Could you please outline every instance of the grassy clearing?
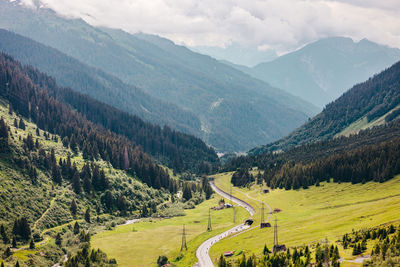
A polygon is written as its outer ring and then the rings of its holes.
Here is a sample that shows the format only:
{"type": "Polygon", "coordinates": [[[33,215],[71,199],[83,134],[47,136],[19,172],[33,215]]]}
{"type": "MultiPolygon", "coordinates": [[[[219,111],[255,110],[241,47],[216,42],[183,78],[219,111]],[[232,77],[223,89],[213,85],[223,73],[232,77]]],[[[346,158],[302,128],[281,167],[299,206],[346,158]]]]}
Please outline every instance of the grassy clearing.
{"type": "MultiPolygon", "coordinates": [[[[183,254],[183,258],[173,263],[179,266],[192,266],[196,261],[195,252],[198,246],[205,240],[225,230],[234,226],[232,219],[232,209],[226,209],[218,211],[211,210],[212,224],[213,230],[210,232],[206,232],[208,220],[208,211],[210,207],[217,205],[220,198],[217,196],[202,203],[192,210],[185,210],[186,215],[169,219],[154,219],[141,222],[130,225],[118,226],[115,230],[102,232],[93,237],[91,243],[94,248],[99,248],[108,254],[108,256],[116,259],[120,266],[155,266],[159,255],[165,255],[172,261],[178,257],[181,244],[182,225],[185,224],[187,235],[187,240],[188,250],[183,254]]],[[[248,214],[242,207],[237,210],[237,222],[241,221],[248,217],[248,214]]]]}
{"type": "MultiPolygon", "coordinates": [[[[326,236],[331,243],[339,239],[344,234],[356,230],[400,220],[400,175],[382,184],[370,182],[365,184],[352,185],[348,183],[337,184],[333,183],[321,183],[320,187],[313,186],[306,190],[293,190],[287,191],[278,189],[266,194],[262,194],[262,187],[258,186],[239,190],[252,197],[266,202],[273,208],[278,208],[283,211],[275,215],[279,222],[279,242],[290,246],[298,246],[304,244],[311,244],[323,240],[326,236]]],[[[271,248],[273,241],[273,229],[268,227],[263,229],[256,229],[233,238],[221,242],[213,246],[210,252],[213,257],[218,257],[224,250],[245,250],[256,254],[260,254],[265,243],[271,248]]],[[[217,186],[225,189],[229,188],[231,174],[222,174],[215,177],[217,186]]],[[[351,259],[351,250],[342,251],[341,255],[351,259]]],[[[246,196],[233,190],[233,194],[247,201],[246,196]]]]}
{"type": "Polygon", "coordinates": [[[385,118],[394,111],[398,109],[400,109],[400,105],[399,105],[394,108],[385,114],[378,118],[370,122],[368,122],[368,120],[366,116],[361,118],[354,122],[337,134],[336,135],[335,137],[345,136],[349,136],[353,134],[357,134],[359,131],[372,128],[376,126],[382,125],[386,123],[385,118]]]}

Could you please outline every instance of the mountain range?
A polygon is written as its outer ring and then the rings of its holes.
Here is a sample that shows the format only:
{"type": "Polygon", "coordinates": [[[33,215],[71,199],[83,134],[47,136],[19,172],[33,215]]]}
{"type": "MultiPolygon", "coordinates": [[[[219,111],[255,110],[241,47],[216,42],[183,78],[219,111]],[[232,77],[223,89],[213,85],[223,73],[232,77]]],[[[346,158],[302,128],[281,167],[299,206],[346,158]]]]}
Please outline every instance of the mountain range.
{"type": "Polygon", "coordinates": [[[326,106],[322,112],[287,136],[275,142],[251,150],[249,154],[260,154],[268,152],[286,150],[300,145],[304,145],[359,133],[361,131],[385,124],[394,120],[399,116],[400,102],[400,62],[394,63],[394,65],[364,82],[354,86],[339,98],[326,106]]]}
{"type": "MultiPolygon", "coordinates": [[[[132,90],[132,86],[167,104],[172,102],[175,112],[168,112],[168,108],[159,108],[159,112],[153,111],[149,105],[134,109],[130,109],[136,102],[125,98],[126,104],[118,105],[116,98],[112,100],[107,97],[97,96],[97,99],[140,116],[143,112],[156,113],[152,116],[148,115],[144,118],[156,123],[164,123],[200,137],[219,151],[245,151],[257,145],[268,143],[286,135],[316,113],[318,109],[311,104],[233,68],[219,62],[213,58],[195,53],[166,39],[151,35],[139,34],[134,35],[118,30],[93,27],[82,20],[63,18],[50,10],[41,8],[25,8],[17,1],[12,2],[0,0],[0,27],[22,35],[53,48],[93,68],[100,69],[101,73],[96,71],[97,78],[101,80],[105,73],[119,79],[132,90]],[[156,118],[163,110],[167,111],[162,121],[156,118]],[[185,110],[178,116],[174,116],[180,110],[185,110]]],[[[86,93],[93,96],[96,92],[90,92],[88,87],[86,93]]],[[[84,91],[75,87],[70,86],[75,90],[84,91]]],[[[108,76],[106,83],[113,78],[108,76]]],[[[55,77],[60,74],[50,73],[55,77]]],[[[61,85],[66,85],[60,80],[61,85]]]]}
{"type": "Polygon", "coordinates": [[[245,72],[276,87],[283,89],[290,93],[303,99],[321,108],[336,99],[355,84],[362,82],[393,64],[400,59],[400,49],[392,48],[363,39],[358,42],[354,42],[351,38],[339,37],[329,37],[309,44],[296,51],[281,56],[271,61],[259,64],[251,68],[227,63],[245,72]]]}

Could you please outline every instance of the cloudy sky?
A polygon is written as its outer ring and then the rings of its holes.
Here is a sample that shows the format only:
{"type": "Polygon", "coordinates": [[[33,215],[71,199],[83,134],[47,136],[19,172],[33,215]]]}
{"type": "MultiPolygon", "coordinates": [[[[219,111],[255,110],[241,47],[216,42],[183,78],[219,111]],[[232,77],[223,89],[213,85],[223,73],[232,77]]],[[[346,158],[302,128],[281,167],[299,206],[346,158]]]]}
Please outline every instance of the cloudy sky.
{"type": "Polygon", "coordinates": [[[34,1],[52,9],[61,14],[72,17],[81,18],[93,25],[107,26],[122,29],[132,33],[140,31],[159,35],[169,38],[177,43],[189,46],[212,46],[225,47],[233,43],[251,47],[256,47],[260,50],[274,49],[279,54],[294,50],[308,43],[324,37],[335,36],[346,36],[358,40],[364,38],[394,47],[400,47],[400,0],[394,0],[220,0],[47,0],[21,0],[28,4],[34,1]]]}

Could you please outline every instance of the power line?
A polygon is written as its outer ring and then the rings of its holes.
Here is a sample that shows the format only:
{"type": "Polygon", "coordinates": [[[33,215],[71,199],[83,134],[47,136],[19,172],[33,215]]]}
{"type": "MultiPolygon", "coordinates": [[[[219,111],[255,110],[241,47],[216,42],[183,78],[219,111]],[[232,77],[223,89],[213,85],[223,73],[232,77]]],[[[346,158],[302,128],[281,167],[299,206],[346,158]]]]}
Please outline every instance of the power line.
{"type": "Polygon", "coordinates": [[[207,231],[212,231],[211,218],[210,210],[211,210],[209,207],[209,211],[208,224],[207,231]]]}
{"type": "Polygon", "coordinates": [[[179,251],[187,250],[186,238],[185,225],[183,225],[182,239],[181,250],[179,251]]]}
{"type": "Polygon", "coordinates": [[[278,231],[277,218],[275,218],[274,231],[274,239],[273,252],[275,252],[278,248],[279,247],[278,240],[278,231]]]}

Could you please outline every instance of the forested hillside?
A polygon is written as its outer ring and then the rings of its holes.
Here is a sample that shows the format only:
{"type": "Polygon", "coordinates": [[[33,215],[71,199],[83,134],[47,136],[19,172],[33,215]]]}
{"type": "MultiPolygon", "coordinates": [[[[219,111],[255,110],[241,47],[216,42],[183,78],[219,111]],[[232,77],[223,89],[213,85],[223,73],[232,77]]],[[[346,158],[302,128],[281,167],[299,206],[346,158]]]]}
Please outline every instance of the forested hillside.
{"type": "MultiPolygon", "coordinates": [[[[362,83],[356,85],[336,100],[325,107],[323,111],[308,122],[289,135],[276,142],[260,147],[254,149],[249,152],[252,154],[257,154],[264,153],[268,151],[285,150],[296,146],[310,143],[322,140],[327,140],[332,138],[354,122],[362,118],[366,118],[370,122],[386,114],[397,107],[400,103],[400,61],[386,70],[362,83]]],[[[387,120],[391,120],[399,113],[394,113],[387,120]]]]}
{"type": "MultiPolygon", "coordinates": [[[[219,151],[243,151],[255,146],[275,140],[287,134],[317,112],[315,107],[310,104],[271,86],[209,57],[198,54],[164,39],[153,36],[149,37],[137,36],[120,31],[93,27],[81,20],[66,19],[45,8],[26,8],[17,1],[11,3],[5,0],[0,0],[0,27],[10,30],[57,49],[70,56],[81,61],[90,66],[98,68],[117,77],[127,84],[137,86],[153,96],[172,103],[179,107],[196,114],[201,122],[201,128],[195,133],[219,151]]],[[[196,123],[187,126],[198,127],[196,123]]]]}
{"type": "MultiPolygon", "coordinates": [[[[230,171],[239,169],[239,174],[252,167],[257,167],[261,170],[264,170],[262,177],[270,187],[275,188],[297,189],[301,187],[306,188],[311,185],[318,184],[323,181],[330,181],[331,177],[336,182],[341,182],[364,183],[372,180],[378,182],[383,182],[394,177],[395,175],[400,173],[400,120],[396,120],[388,124],[360,132],[359,134],[348,137],[342,137],[327,141],[322,141],[296,147],[281,153],[270,152],[254,156],[243,156],[234,159],[225,166],[225,170],[230,171]]],[[[242,176],[240,185],[245,185],[253,181],[250,175],[242,176]]]]}
{"type": "MultiPolygon", "coordinates": [[[[162,163],[165,164],[179,172],[187,170],[198,173],[202,172],[207,173],[213,168],[218,161],[217,156],[214,151],[198,138],[178,132],[167,127],[162,128],[143,121],[138,117],[124,112],[67,88],[59,88],[53,79],[31,68],[25,68],[25,72],[29,75],[32,80],[48,90],[50,94],[57,99],[70,105],[92,122],[102,125],[107,129],[118,134],[124,135],[134,143],[141,146],[145,152],[150,154],[162,163]]],[[[44,60],[38,55],[46,55],[46,51],[54,51],[46,48],[27,39],[5,31],[0,31],[0,44],[9,43],[10,47],[14,47],[13,43],[17,44],[29,44],[22,46],[28,49],[18,49],[18,51],[25,53],[32,59],[32,55],[37,55],[37,62],[48,62],[44,60]],[[41,52],[35,52],[34,47],[39,47],[41,52]]],[[[67,64],[62,60],[58,61],[53,59],[58,56],[63,57],[55,52],[49,54],[48,60],[59,64],[70,70],[74,68],[75,64],[67,64]]],[[[102,91],[107,94],[114,90],[102,91]]],[[[96,94],[94,86],[91,92],[96,94]]],[[[82,76],[76,75],[75,79],[82,76]]],[[[61,71],[57,73],[65,73],[61,71]]],[[[97,89],[101,90],[101,86],[97,89]]],[[[157,101],[153,104],[157,105],[157,101]]]]}
{"type": "Polygon", "coordinates": [[[76,91],[87,94],[93,98],[106,103],[119,109],[130,113],[136,115],[145,120],[162,126],[166,125],[185,132],[198,134],[200,130],[200,122],[197,116],[186,110],[184,110],[171,103],[164,102],[147,94],[140,89],[132,85],[128,85],[124,83],[119,79],[97,68],[91,67],[82,63],[74,58],[70,57],[55,49],[41,44],[23,36],[1,29],[0,30],[0,50],[12,56],[23,64],[31,65],[37,68],[41,71],[50,75],[56,79],[59,85],[71,88],[76,91]]]}
{"type": "Polygon", "coordinates": [[[154,163],[151,158],[138,147],[136,147],[124,137],[111,132],[86,120],[82,115],[74,111],[68,106],[60,102],[49,96],[47,92],[33,82],[23,71],[21,65],[5,54],[0,54],[1,71],[0,82],[0,96],[8,101],[12,109],[37,124],[39,128],[61,136],[64,146],[70,147],[74,151],[81,150],[84,157],[89,159],[100,158],[111,163],[114,168],[127,170],[130,173],[136,175],[145,183],[158,189],[162,187],[171,190],[174,188],[174,182],[165,171],[154,163]]]}
{"type": "MultiPolygon", "coordinates": [[[[200,140],[189,136],[146,124],[135,117],[106,106],[103,112],[96,116],[90,113],[79,113],[78,109],[92,108],[99,111],[101,103],[68,89],[61,89],[56,86],[54,80],[30,67],[23,67],[11,57],[0,53],[0,178],[1,182],[0,213],[0,251],[3,261],[14,266],[18,260],[21,266],[51,266],[66,256],[66,266],[79,266],[88,262],[92,266],[115,266],[115,260],[109,260],[103,252],[90,250],[90,234],[97,227],[102,229],[113,227],[118,220],[114,216],[134,215],[138,217],[159,216],[174,216],[174,212],[165,214],[167,208],[176,200],[186,202],[179,207],[192,208],[213,193],[208,184],[182,181],[170,177],[166,169],[156,164],[132,139],[139,139],[143,134],[134,135],[134,130],[150,134],[149,138],[164,142],[164,148],[185,145],[192,142],[214,155],[200,140]],[[126,129],[116,119],[115,126],[124,135],[120,135],[103,127],[100,121],[110,121],[120,114],[128,123],[137,124],[138,128],[126,129]],[[59,99],[70,98],[71,102],[80,107],[75,109],[53,97],[57,95],[59,99]],[[86,116],[99,119],[99,125],[87,120],[86,116]],[[182,197],[177,196],[178,190],[183,192],[182,197]],[[111,112],[111,117],[107,118],[105,112],[111,112]],[[156,135],[163,134],[164,140],[156,135]],[[183,143],[178,145],[175,141],[183,143]]],[[[112,126],[104,122],[105,126],[112,126]]]]}

